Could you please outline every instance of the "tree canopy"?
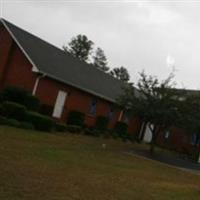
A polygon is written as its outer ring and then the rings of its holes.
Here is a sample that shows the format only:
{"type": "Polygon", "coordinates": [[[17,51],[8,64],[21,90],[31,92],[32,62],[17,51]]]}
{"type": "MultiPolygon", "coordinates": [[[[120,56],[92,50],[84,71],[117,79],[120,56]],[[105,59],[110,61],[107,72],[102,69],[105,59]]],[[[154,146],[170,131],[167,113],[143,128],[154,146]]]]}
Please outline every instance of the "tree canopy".
{"type": "Polygon", "coordinates": [[[154,146],[156,140],[157,134],[160,129],[165,129],[175,124],[179,117],[178,113],[179,103],[180,96],[177,94],[172,81],[173,77],[173,74],[170,74],[168,78],[162,81],[159,81],[158,78],[150,75],[146,75],[144,71],[140,73],[140,78],[137,84],[137,88],[139,92],[139,96],[136,96],[133,88],[129,85],[124,89],[124,93],[118,100],[121,105],[130,110],[137,116],[139,116],[146,124],[153,124],[153,130],[151,125],[149,127],[152,133],[151,151],[153,152],[154,146]]]}
{"type": "Polygon", "coordinates": [[[72,38],[70,42],[69,42],[67,46],[63,46],[64,51],[68,53],[69,53],[75,57],[76,57],[83,61],[87,62],[90,54],[91,54],[92,48],[94,43],[90,40],[87,37],[87,36],[79,34],[75,37],[72,38]]]}
{"type": "Polygon", "coordinates": [[[106,56],[105,57],[104,51],[100,48],[98,47],[95,52],[95,55],[93,57],[93,62],[94,66],[101,70],[105,72],[107,72],[109,69],[106,56]]]}
{"type": "Polygon", "coordinates": [[[130,76],[128,71],[125,67],[121,66],[122,67],[112,69],[110,72],[111,75],[116,78],[124,82],[128,82],[130,80],[130,76]]]}

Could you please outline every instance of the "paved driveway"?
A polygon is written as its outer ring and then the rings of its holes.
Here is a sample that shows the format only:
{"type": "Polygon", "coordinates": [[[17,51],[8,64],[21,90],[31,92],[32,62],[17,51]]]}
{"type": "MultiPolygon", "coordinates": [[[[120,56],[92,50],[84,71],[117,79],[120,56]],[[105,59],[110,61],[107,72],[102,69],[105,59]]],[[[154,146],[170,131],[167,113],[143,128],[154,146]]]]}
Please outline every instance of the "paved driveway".
{"type": "Polygon", "coordinates": [[[200,164],[187,160],[186,160],[179,158],[178,158],[174,155],[169,155],[163,154],[159,152],[155,152],[152,156],[147,149],[143,150],[134,149],[131,151],[125,153],[135,155],[143,157],[147,159],[149,159],[161,162],[161,163],[169,165],[173,167],[179,168],[185,170],[190,171],[192,172],[200,175],[200,164]]]}

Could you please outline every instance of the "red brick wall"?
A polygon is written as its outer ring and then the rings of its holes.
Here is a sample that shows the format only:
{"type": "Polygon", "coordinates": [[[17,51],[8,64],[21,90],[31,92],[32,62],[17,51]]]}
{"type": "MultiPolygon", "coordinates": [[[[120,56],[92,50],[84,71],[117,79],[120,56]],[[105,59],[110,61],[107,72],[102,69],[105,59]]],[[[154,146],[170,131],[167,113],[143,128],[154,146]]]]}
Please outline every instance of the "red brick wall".
{"type": "Polygon", "coordinates": [[[32,91],[36,78],[36,74],[32,73],[32,66],[28,60],[17,45],[16,45],[12,38],[9,34],[6,29],[1,26],[0,31],[0,70],[1,84],[1,88],[2,88],[8,85],[14,85],[22,87],[30,91],[32,91]]]}
{"type": "Polygon", "coordinates": [[[5,29],[1,24],[0,26],[0,62],[1,60],[0,65],[0,81],[2,84],[4,77],[4,73],[5,67],[8,61],[10,52],[11,51],[12,39],[9,35],[5,29]]]}
{"type": "Polygon", "coordinates": [[[4,85],[14,85],[19,86],[32,92],[37,76],[36,74],[32,72],[32,67],[31,65],[19,48],[15,45],[13,48],[12,55],[10,58],[10,62],[9,63],[6,67],[7,69],[6,74],[3,75],[7,77],[6,78],[4,82],[4,85]]]}
{"type": "Polygon", "coordinates": [[[142,122],[139,118],[135,117],[131,119],[129,123],[128,132],[132,134],[138,135],[141,127],[142,122]]]}
{"type": "Polygon", "coordinates": [[[158,136],[157,139],[157,143],[162,146],[167,148],[170,149],[180,152],[187,152],[189,153],[194,147],[191,143],[191,135],[187,133],[184,129],[173,127],[170,131],[170,135],[168,139],[167,140],[164,136],[164,132],[161,131],[158,136]]]}
{"type": "MultiPolygon", "coordinates": [[[[69,94],[65,103],[64,110],[62,117],[62,121],[66,121],[67,117],[68,114],[70,110],[78,110],[86,114],[86,116],[85,123],[89,126],[95,126],[96,116],[102,115],[100,116],[108,116],[109,110],[110,112],[110,107],[112,104],[105,100],[100,99],[96,97],[98,99],[97,102],[97,106],[96,115],[94,116],[90,115],[89,112],[91,102],[94,97],[93,95],[87,93],[80,90],[51,79],[47,77],[41,79],[38,86],[36,93],[36,95],[40,98],[42,102],[48,105],[54,105],[59,91],[60,90],[66,91],[69,94]]],[[[119,111],[115,113],[115,117],[111,120],[109,127],[111,128],[118,118],[119,112],[119,111]]]]}

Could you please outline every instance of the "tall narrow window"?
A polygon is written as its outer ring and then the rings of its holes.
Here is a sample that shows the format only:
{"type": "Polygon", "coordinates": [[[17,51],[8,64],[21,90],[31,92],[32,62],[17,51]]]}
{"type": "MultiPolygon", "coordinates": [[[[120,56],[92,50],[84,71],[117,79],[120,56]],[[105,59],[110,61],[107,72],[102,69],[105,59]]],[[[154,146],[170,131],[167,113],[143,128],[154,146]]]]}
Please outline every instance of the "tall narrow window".
{"type": "Polygon", "coordinates": [[[92,99],[91,106],[90,107],[89,114],[94,115],[96,115],[97,103],[97,99],[92,99]]]}
{"type": "Polygon", "coordinates": [[[199,145],[200,139],[199,134],[195,133],[193,135],[192,133],[191,140],[191,144],[194,145],[199,145]]]}

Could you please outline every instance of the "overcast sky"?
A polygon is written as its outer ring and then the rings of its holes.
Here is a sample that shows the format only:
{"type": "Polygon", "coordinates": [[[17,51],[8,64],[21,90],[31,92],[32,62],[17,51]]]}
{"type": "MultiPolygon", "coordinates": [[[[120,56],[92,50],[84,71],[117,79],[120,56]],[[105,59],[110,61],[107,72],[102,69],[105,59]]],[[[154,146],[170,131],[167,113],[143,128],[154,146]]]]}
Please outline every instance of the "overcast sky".
{"type": "Polygon", "coordinates": [[[1,0],[1,15],[6,19],[59,47],[68,42],[72,36],[79,34],[84,34],[95,43],[96,47],[100,47],[104,50],[109,62],[110,67],[114,67],[125,66],[129,70],[133,82],[137,80],[139,72],[143,69],[149,74],[156,75],[161,78],[166,78],[174,66],[176,70],[176,75],[175,79],[180,87],[183,86],[187,88],[200,89],[200,1],[176,1],[127,1],[123,0],[113,1],[68,1],[52,0],[48,1],[44,0],[40,1],[22,0],[1,0]]]}

